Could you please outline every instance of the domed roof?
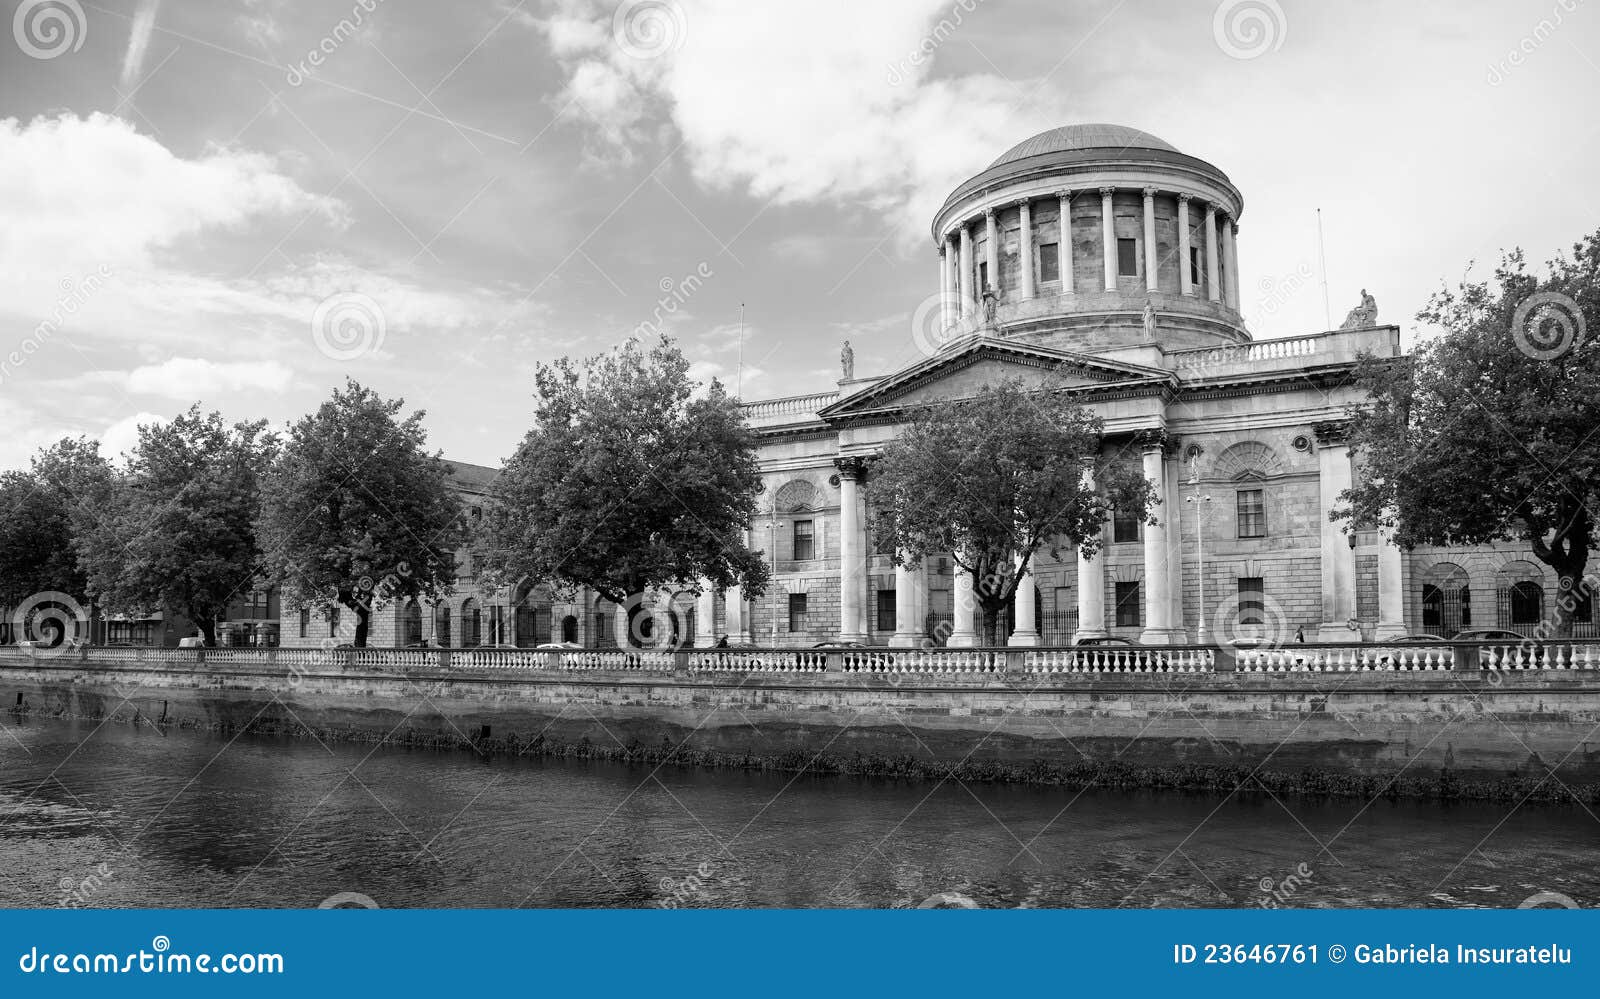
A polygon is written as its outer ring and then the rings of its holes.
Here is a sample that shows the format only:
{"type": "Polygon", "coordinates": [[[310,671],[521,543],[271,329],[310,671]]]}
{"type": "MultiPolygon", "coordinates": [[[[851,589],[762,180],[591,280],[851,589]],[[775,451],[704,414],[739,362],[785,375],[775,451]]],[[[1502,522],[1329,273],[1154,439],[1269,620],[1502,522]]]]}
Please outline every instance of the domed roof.
{"type": "Polygon", "coordinates": [[[993,162],[988,169],[1037,155],[1059,152],[1102,148],[1119,149],[1137,148],[1162,150],[1175,153],[1179,151],[1169,143],[1144,131],[1125,126],[1101,123],[1065,125],[1042,132],[1016,145],[993,162]]]}

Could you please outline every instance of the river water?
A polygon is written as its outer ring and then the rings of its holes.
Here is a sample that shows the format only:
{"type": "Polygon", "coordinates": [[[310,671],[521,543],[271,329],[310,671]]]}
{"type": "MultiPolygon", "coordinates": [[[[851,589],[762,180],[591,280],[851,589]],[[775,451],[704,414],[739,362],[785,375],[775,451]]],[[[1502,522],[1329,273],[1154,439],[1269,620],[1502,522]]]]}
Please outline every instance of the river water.
{"type": "Polygon", "coordinates": [[[0,905],[313,907],[323,903],[458,907],[719,906],[906,906],[959,895],[985,907],[1250,906],[1514,906],[1538,892],[1558,892],[1586,906],[1600,904],[1600,823],[1583,806],[1512,808],[1511,804],[1278,800],[1271,797],[1098,791],[667,769],[576,761],[534,761],[173,731],[111,723],[5,720],[0,737],[0,905]]]}

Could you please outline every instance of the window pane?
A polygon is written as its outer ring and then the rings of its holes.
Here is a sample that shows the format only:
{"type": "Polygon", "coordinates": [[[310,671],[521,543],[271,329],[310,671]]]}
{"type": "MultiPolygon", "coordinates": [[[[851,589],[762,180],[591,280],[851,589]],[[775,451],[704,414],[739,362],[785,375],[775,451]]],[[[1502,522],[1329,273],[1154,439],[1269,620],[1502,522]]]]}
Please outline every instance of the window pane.
{"type": "Polygon", "coordinates": [[[1113,539],[1114,543],[1133,542],[1139,541],[1139,519],[1136,513],[1129,511],[1113,510],[1113,539]]]}
{"type": "Polygon", "coordinates": [[[1139,582],[1117,582],[1115,586],[1115,621],[1117,627],[1137,627],[1141,625],[1141,609],[1140,586],[1139,582]]]}
{"type": "Polygon", "coordinates": [[[877,593],[876,615],[877,619],[876,628],[878,632],[894,632],[896,628],[896,591],[892,589],[879,589],[877,593]]]}
{"type": "Polygon", "coordinates": [[[798,632],[806,630],[806,613],[807,595],[802,592],[788,595],[789,627],[789,632],[798,632]]]}
{"type": "Polygon", "coordinates": [[[793,547],[793,559],[799,561],[814,559],[814,528],[813,521],[807,520],[802,521],[796,520],[794,524],[793,547]]]}
{"type": "Polygon", "coordinates": [[[1263,491],[1259,489],[1238,490],[1236,497],[1238,528],[1238,536],[1242,538],[1263,537],[1267,534],[1263,491]]]}
{"type": "Polygon", "coordinates": [[[1200,254],[1199,248],[1191,248],[1190,255],[1191,284],[1197,287],[1201,283],[1200,254]]]}
{"type": "Polygon", "coordinates": [[[1265,624],[1264,605],[1264,580],[1260,577],[1241,577],[1237,580],[1238,624],[1260,625],[1265,624]]]}
{"type": "Polygon", "coordinates": [[[1138,277],[1137,250],[1137,240],[1130,238],[1117,238],[1118,270],[1120,276],[1138,277]]]}
{"type": "Polygon", "coordinates": [[[1039,267],[1039,278],[1041,282],[1060,281],[1059,252],[1059,246],[1055,243],[1045,243],[1038,246],[1039,267]]]}

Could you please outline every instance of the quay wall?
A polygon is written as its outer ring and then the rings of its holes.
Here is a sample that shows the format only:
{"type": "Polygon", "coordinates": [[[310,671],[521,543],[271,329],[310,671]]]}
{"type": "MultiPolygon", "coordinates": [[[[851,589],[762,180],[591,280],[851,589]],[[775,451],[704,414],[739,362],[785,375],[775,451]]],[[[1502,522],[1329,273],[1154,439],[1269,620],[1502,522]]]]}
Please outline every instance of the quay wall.
{"type": "Polygon", "coordinates": [[[192,663],[105,664],[71,659],[0,660],[0,700],[16,725],[34,718],[100,719],[225,731],[407,742],[429,735],[466,744],[486,737],[610,747],[678,745],[698,750],[766,757],[788,754],[870,755],[957,762],[1121,763],[1136,766],[1220,765],[1283,773],[1307,770],[1345,774],[1431,776],[1444,769],[1464,778],[1543,777],[1552,770],[1566,782],[1600,782],[1600,670],[1305,673],[1034,674],[1005,672],[951,675],[700,673],[683,670],[389,670],[336,665],[307,669],[192,663]]]}

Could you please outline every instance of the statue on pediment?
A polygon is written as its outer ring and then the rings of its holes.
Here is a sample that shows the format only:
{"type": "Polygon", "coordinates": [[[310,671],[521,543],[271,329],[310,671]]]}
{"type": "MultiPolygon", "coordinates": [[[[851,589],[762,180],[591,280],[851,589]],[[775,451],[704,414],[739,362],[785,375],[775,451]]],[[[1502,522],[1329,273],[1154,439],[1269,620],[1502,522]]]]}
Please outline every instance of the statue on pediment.
{"type": "Polygon", "coordinates": [[[1378,312],[1374,297],[1363,287],[1361,301],[1359,305],[1351,310],[1339,330],[1346,330],[1366,328],[1376,326],[1378,312]]]}
{"type": "Polygon", "coordinates": [[[854,379],[854,352],[849,341],[845,339],[840,355],[843,380],[849,381],[854,379]]]}

